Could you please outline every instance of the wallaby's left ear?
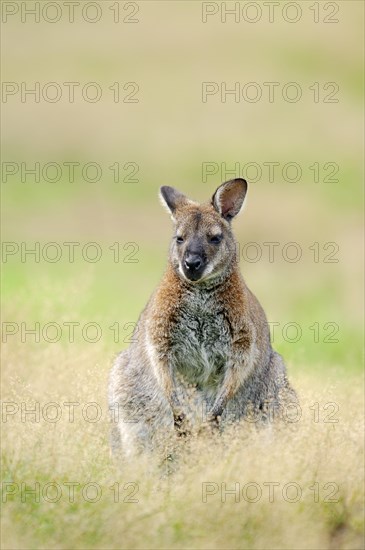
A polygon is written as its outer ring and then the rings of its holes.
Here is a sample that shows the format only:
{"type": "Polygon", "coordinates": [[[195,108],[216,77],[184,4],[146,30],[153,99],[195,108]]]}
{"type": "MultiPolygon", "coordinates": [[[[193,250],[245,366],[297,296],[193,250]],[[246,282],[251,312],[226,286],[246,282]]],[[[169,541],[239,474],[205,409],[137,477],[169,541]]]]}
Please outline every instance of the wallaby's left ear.
{"type": "Polygon", "coordinates": [[[223,218],[229,221],[238,214],[242,207],[247,191],[248,186],[247,181],[241,178],[237,178],[226,182],[220,185],[212,197],[212,204],[216,210],[220,213],[223,218]]]}

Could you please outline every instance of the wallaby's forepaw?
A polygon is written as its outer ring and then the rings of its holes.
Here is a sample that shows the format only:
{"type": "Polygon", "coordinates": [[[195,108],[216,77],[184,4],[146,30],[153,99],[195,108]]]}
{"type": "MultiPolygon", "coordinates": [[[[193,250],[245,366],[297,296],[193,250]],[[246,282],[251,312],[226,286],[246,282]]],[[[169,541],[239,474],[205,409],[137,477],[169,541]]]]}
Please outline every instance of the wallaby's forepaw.
{"type": "Polygon", "coordinates": [[[183,413],[179,413],[181,414],[174,415],[174,426],[177,433],[178,437],[187,437],[192,434],[188,428],[188,424],[186,419],[186,415],[183,413]]]}
{"type": "Polygon", "coordinates": [[[211,414],[213,415],[209,415],[207,420],[210,426],[214,429],[215,429],[219,428],[221,421],[221,416],[219,415],[215,415],[211,414]]]}
{"type": "Polygon", "coordinates": [[[219,430],[220,427],[221,417],[210,414],[205,421],[201,426],[199,432],[200,434],[207,435],[212,435],[216,434],[219,430]]]}

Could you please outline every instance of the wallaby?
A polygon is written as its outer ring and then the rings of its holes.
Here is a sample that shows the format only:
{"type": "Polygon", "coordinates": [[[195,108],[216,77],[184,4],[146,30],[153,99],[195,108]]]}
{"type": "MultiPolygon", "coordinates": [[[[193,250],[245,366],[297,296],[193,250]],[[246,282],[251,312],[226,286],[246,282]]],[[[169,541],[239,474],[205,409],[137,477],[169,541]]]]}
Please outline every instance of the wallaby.
{"type": "Polygon", "coordinates": [[[235,421],[253,413],[260,419],[267,417],[267,407],[280,407],[284,402],[296,401],[296,395],[288,382],[283,358],[272,349],[268,323],[261,305],[246,285],[240,273],[231,222],[241,209],[247,192],[247,182],[243,179],[234,179],[220,185],[209,203],[199,205],[172,187],[164,186],[160,189],[161,202],[168,209],[174,224],[174,233],[171,244],[168,265],[161,282],[141,314],[130,346],[117,357],[111,372],[109,390],[109,404],[116,420],[112,437],[112,447],[121,449],[127,455],[146,449],[154,449],[172,436],[186,434],[202,425],[223,428],[226,422],[235,421]]]}

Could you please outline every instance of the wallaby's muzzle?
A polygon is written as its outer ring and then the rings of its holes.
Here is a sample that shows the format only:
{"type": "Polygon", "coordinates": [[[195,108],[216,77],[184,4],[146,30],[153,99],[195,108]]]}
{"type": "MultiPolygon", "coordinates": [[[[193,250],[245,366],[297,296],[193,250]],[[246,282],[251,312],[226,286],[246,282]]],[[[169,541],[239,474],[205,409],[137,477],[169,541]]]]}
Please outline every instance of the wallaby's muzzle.
{"type": "Polygon", "coordinates": [[[186,277],[190,280],[195,281],[199,280],[202,276],[206,263],[201,255],[197,254],[188,253],[185,257],[183,264],[183,270],[186,277]]]}
{"type": "Polygon", "coordinates": [[[192,281],[198,281],[202,276],[204,271],[207,264],[207,255],[204,249],[204,246],[202,242],[202,239],[195,235],[186,243],[186,247],[183,254],[181,262],[183,272],[186,278],[192,281]]]}

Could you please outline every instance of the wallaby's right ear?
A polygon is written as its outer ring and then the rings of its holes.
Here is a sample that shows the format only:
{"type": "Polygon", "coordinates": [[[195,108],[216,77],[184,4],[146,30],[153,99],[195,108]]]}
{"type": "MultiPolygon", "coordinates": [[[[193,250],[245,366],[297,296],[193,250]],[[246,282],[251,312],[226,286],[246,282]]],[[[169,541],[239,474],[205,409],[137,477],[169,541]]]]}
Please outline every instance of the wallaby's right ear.
{"type": "Polygon", "coordinates": [[[237,177],[236,179],[228,181],[220,185],[212,197],[212,204],[216,210],[220,213],[223,218],[229,221],[237,215],[241,209],[246,195],[248,186],[246,180],[237,177]]]}
{"type": "Polygon", "coordinates": [[[188,198],[183,194],[174,188],[169,186],[162,186],[160,189],[160,198],[163,205],[168,211],[174,219],[175,212],[177,209],[190,202],[188,198]]]}

